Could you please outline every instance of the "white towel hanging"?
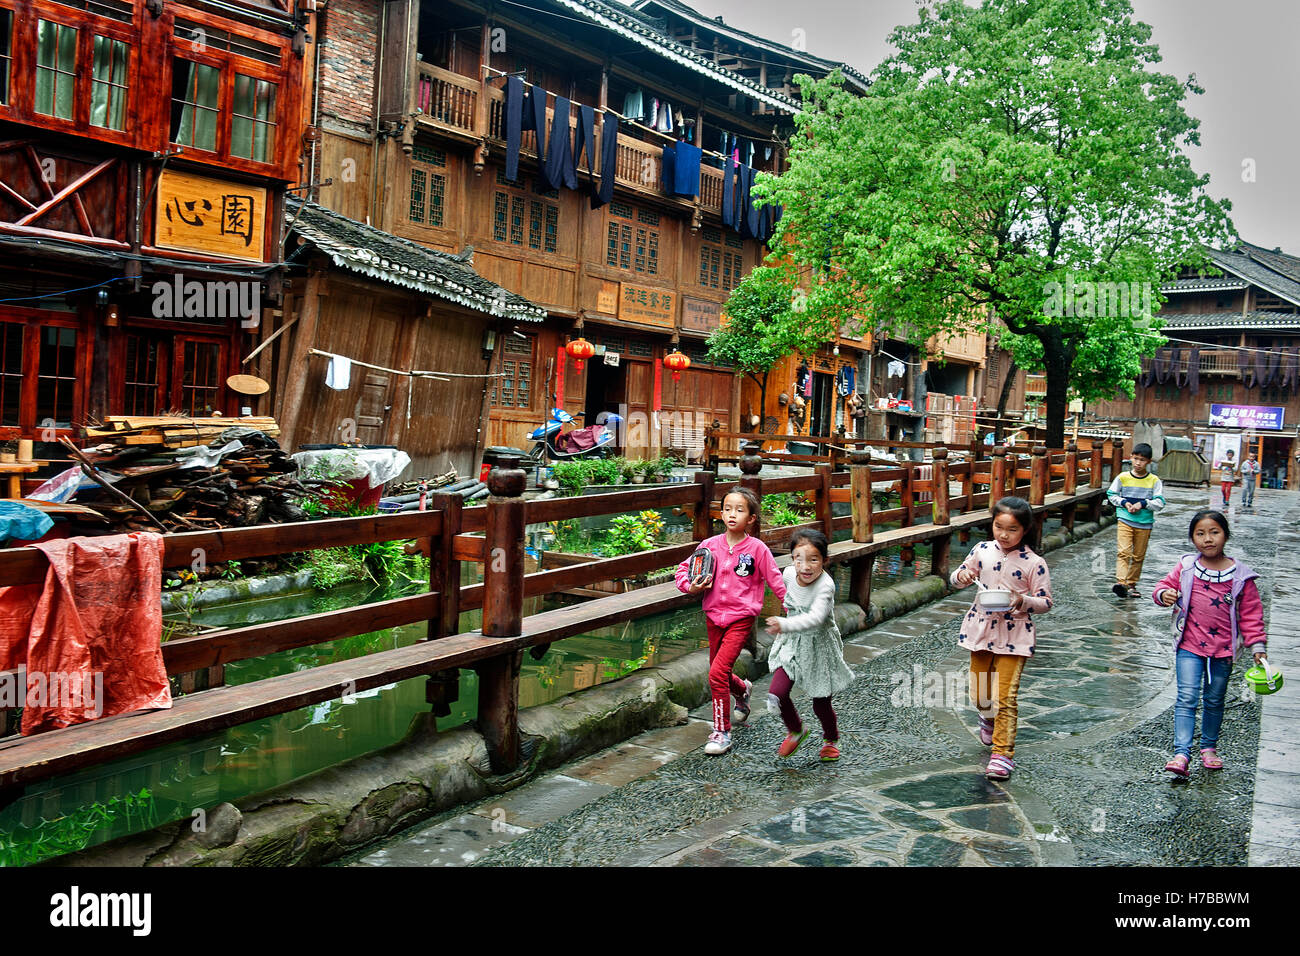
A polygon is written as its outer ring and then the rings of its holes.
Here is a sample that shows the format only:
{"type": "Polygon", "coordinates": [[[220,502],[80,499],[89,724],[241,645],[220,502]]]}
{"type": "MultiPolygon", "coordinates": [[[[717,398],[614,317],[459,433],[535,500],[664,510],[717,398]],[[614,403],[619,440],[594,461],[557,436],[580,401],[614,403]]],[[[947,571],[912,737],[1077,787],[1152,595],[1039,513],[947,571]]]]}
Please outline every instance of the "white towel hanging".
{"type": "Polygon", "coordinates": [[[351,360],[345,356],[333,355],[330,359],[327,371],[326,382],[327,387],[336,390],[348,390],[350,383],[351,360]]]}

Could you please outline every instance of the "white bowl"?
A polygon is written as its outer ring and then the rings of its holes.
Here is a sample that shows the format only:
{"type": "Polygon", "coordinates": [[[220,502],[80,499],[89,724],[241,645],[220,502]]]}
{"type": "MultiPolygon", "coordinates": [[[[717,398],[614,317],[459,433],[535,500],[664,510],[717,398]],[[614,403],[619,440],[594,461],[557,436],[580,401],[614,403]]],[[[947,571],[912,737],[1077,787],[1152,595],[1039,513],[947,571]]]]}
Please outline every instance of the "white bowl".
{"type": "Polygon", "coordinates": [[[1004,589],[986,589],[978,592],[976,598],[977,603],[980,608],[987,611],[1002,611],[1009,610],[1011,606],[1012,591],[1004,589]]]}

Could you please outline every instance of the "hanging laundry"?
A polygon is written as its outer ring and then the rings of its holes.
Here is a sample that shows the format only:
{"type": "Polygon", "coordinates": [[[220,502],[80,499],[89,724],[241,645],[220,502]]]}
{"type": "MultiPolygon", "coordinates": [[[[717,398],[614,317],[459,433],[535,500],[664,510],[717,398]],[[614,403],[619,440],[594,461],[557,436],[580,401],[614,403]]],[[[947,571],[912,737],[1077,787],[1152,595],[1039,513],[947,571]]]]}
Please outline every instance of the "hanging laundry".
{"type": "Polygon", "coordinates": [[[595,209],[609,203],[613,198],[616,173],[618,134],[618,120],[612,113],[606,112],[602,121],[600,171],[601,176],[599,190],[591,197],[591,208],[595,209]]]}
{"type": "Polygon", "coordinates": [[[656,126],[654,127],[660,132],[671,133],[673,129],[673,115],[670,103],[665,101],[662,105],[656,126]]]}
{"type": "Polygon", "coordinates": [[[750,190],[753,180],[752,170],[743,164],[737,167],[736,184],[735,228],[743,238],[755,238],[754,228],[756,224],[752,219],[753,210],[751,205],[750,190]]]}
{"type": "Polygon", "coordinates": [[[660,187],[663,191],[671,193],[675,182],[676,150],[674,146],[663,146],[662,150],[661,165],[661,180],[660,187]]]}
{"type": "Polygon", "coordinates": [[[853,366],[849,365],[845,365],[840,367],[836,375],[836,386],[837,392],[841,397],[846,397],[854,391],[855,381],[855,370],[853,366]]]}
{"type": "Polygon", "coordinates": [[[334,354],[330,359],[327,371],[326,386],[335,390],[347,390],[350,385],[350,379],[351,359],[334,354]]]}
{"type": "Polygon", "coordinates": [[[746,210],[746,230],[751,238],[761,238],[761,216],[760,209],[754,207],[751,190],[755,180],[756,172],[751,166],[746,166],[746,184],[745,188],[746,210]]]}
{"type": "Polygon", "coordinates": [[[590,190],[593,195],[597,190],[595,167],[596,160],[595,153],[597,146],[594,134],[595,109],[586,105],[580,105],[577,125],[574,131],[573,162],[575,170],[579,167],[584,151],[586,156],[590,190]]]}
{"type": "Polygon", "coordinates": [[[639,122],[645,120],[645,109],[643,91],[639,88],[626,93],[622,115],[627,119],[639,122]]]}
{"type": "Polygon", "coordinates": [[[804,362],[798,371],[796,382],[796,394],[806,397],[811,397],[812,389],[812,374],[808,365],[804,362]]]}
{"type": "Polygon", "coordinates": [[[887,377],[892,378],[903,377],[905,373],[905,366],[903,362],[898,360],[891,360],[887,366],[887,377]]]}
{"type": "Polygon", "coordinates": [[[660,102],[658,98],[651,98],[651,103],[646,115],[646,125],[655,128],[658,121],[660,102]]]}
{"type": "Polygon", "coordinates": [[[542,177],[550,189],[558,189],[562,186],[572,189],[577,189],[578,185],[574,168],[569,126],[570,101],[564,97],[556,96],[553,111],[550,140],[542,177]]]}
{"type": "Polygon", "coordinates": [[[523,106],[521,129],[525,131],[535,131],[537,157],[540,165],[545,154],[546,138],[545,123],[548,92],[538,84],[534,84],[529,87],[523,106]]]}
{"type": "Polygon", "coordinates": [[[735,190],[734,186],[735,168],[731,155],[727,155],[724,165],[723,188],[721,216],[723,224],[730,227],[735,228],[735,190]]]}
{"type": "Polygon", "coordinates": [[[505,177],[512,181],[516,180],[518,175],[518,165],[523,121],[524,85],[522,79],[516,76],[509,76],[506,83],[505,98],[506,138],[505,177]]]}
{"type": "Polygon", "coordinates": [[[679,142],[676,147],[676,162],[672,184],[672,193],[681,196],[697,196],[700,192],[700,164],[702,152],[699,148],[684,142],[679,142]]]}
{"type": "Polygon", "coordinates": [[[773,149],[769,146],[764,148],[764,160],[769,161],[771,160],[773,149]]]}

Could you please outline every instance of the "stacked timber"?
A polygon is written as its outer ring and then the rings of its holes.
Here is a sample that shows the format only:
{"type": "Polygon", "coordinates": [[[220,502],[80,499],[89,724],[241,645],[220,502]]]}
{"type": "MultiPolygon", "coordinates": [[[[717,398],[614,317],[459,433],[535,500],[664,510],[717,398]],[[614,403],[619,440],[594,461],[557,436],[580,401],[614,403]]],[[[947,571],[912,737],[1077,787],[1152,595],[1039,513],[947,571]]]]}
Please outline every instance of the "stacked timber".
{"type": "Polygon", "coordinates": [[[298,504],[303,498],[329,492],[329,482],[297,480],[297,465],[277,444],[278,427],[272,418],[198,419],[165,416],[149,418],[114,416],[86,433],[100,442],[81,451],[65,440],[65,445],[85,476],[99,485],[84,483],[75,496],[76,504],[87,507],[104,519],[98,528],[84,528],[85,533],[120,533],[143,530],[163,532],[205,530],[304,520],[308,517],[298,504]]]}

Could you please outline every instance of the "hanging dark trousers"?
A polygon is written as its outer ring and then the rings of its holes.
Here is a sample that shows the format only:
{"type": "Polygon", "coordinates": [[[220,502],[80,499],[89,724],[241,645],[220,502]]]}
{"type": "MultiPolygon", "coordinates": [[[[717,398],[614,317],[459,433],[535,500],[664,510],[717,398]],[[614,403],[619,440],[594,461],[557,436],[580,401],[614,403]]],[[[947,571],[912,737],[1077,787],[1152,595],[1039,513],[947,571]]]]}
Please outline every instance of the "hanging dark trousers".
{"type": "Polygon", "coordinates": [[[735,176],[736,168],[731,155],[728,151],[724,163],[723,194],[721,216],[723,224],[735,228],[735,176]]]}
{"type": "Polygon", "coordinates": [[[600,170],[601,174],[599,190],[591,198],[591,208],[595,209],[607,204],[612,200],[616,176],[618,133],[618,120],[612,113],[606,112],[602,121],[600,170]]]}
{"type": "Polygon", "coordinates": [[[588,180],[589,193],[594,196],[598,190],[595,170],[596,162],[595,151],[597,147],[594,134],[594,108],[582,104],[579,108],[579,118],[574,133],[573,160],[575,175],[585,152],[587,162],[588,180]]]}
{"type": "Polygon", "coordinates": [[[557,96],[554,105],[550,138],[543,173],[544,181],[550,189],[558,189],[562,186],[576,190],[578,186],[573,160],[572,143],[569,126],[570,101],[566,98],[557,96]]]}
{"type": "Polygon", "coordinates": [[[505,178],[512,181],[517,180],[520,147],[523,125],[524,85],[521,78],[514,76],[507,77],[505,102],[506,138],[505,178]]]}

